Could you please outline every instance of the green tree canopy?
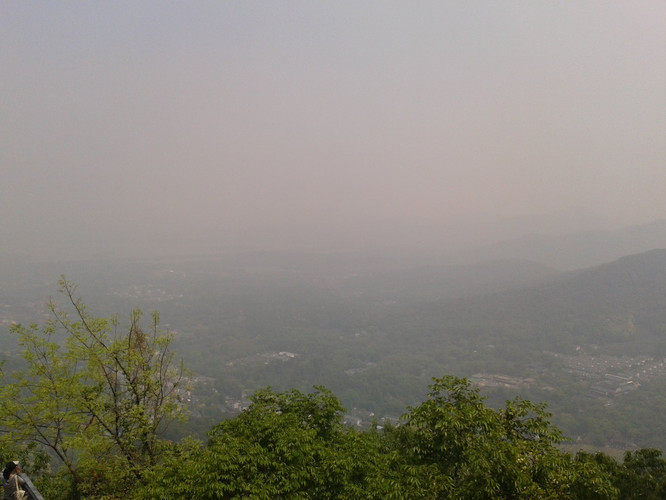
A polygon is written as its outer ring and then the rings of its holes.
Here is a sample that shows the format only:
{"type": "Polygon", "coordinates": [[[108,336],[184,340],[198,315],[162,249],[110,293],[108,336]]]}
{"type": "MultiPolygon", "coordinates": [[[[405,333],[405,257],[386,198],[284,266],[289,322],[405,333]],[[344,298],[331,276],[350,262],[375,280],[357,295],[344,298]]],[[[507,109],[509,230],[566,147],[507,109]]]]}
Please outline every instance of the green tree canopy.
{"type": "Polygon", "coordinates": [[[437,467],[440,475],[450,481],[451,487],[441,498],[462,499],[481,499],[614,498],[616,493],[607,474],[600,468],[590,471],[581,466],[570,456],[557,449],[556,444],[562,440],[561,432],[551,424],[544,405],[518,399],[507,401],[505,407],[495,410],[485,405],[477,387],[473,387],[468,380],[448,376],[434,380],[427,400],[419,406],[410,409],[404,417],[404,424],[393,429],[394,439],[411,464],[437,467]]]}
{"type": "Polygon", "coordinates": [[[208,443],[183,449],[175,447],[163,463],[153,469],[141,494],[143,498],[168,499],[187,495],[203,499],[253,498],[336,499],[613,499],[618,497],[608,472],[592,461],[578,460],[556,448],[562,435],[549,422],[543,406],[520,400],[508,402],[504,408],[497,410],[486,407],[477,390],[465,379],[447,377],[435,380],[428,401],[409,410],[401,424],[381,430],[356,431],[341,424],[342,409],[337,399],[326,389],[319,387],[310,395],[293,390],[281,393],[265,389],[255,393],[250,408],[234,419],[222,422],[211,430],[208,443]]]}
{"type": "Polygon", "coordinates": [[[75,295],[75,286],[62,277],[59,288],[70,307],[70,311],[62,310],[53,299],[47,304],[53,317],[44,325],[14,325],[12,329],[24,350],[25,369],[3,377],[0,393],[0,425],[3,441],[15,443],[36,443],[60,459],[70,476],[75,491],[87,491],[90,495],[99,487],[103,490],[125,489],[141,477],[145,468],[155,463],[159,444],[158,436],[169,421],[184,416],[184,410],[179,401],[183,371],[181,366],[176,364],[170,349],[171,335],[160,330],[158,314],[153,314],[150,326],[144,330],[141,311],[132,311],[127,328],[123,328],[117,318],[97,318],[90,315],[81,301],[75,295]]]}

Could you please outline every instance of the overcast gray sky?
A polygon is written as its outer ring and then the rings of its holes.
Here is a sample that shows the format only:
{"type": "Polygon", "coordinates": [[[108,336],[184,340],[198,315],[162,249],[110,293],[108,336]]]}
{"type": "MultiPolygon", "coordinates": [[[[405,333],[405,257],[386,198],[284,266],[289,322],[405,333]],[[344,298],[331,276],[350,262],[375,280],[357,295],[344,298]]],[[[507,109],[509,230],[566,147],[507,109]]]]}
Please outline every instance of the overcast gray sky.
{"type": "Polygon", "coordinates": [[[647,222],[666,215],[666,2],[335,1],[325,2],[268,1],[262,2],[3,2],[0,8],[0,252],[79,257],[102,253],[143,255],[236,246],[342,244],[348,236],[362,239],[378,226],[402,239],[404,227],[424,221],[445,221],[579,210],[596,213],[622,224],[647,222]]]}

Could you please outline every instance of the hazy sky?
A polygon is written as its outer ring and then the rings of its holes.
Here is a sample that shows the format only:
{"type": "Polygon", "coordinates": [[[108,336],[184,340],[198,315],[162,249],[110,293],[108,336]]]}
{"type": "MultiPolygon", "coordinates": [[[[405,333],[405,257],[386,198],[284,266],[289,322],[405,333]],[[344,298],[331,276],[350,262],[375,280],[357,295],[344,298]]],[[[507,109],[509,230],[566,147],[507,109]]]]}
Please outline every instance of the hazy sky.
{"type": "Polygon", "coordinates": [[[397,219],[395,236],[402,239],[404,226],[421,221],[465,220],[470,214],[501,218],[582,208],[622,223],[646,222],[666,215],[666,2],[388,1],[335,1],[325,2],[268,1],[262,2],[2,2],[0,17],[0,253],[21,252],[55,256],[182,251],[241,245],[304,245],[363,237],[379,226],[388,234],[397,219]]]}

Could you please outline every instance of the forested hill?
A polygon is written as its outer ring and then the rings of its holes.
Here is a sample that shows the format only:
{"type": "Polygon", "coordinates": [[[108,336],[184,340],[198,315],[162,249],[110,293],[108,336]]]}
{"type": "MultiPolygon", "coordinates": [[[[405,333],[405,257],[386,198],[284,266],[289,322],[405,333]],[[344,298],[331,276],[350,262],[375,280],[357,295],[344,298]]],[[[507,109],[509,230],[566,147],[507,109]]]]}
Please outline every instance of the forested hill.
{"type": "Polygon", "coordinates": [[[666,332],[666,250],[656,249],[645,253],[624,257],[614,262],[563,275],[545,284],[514,291],[507,291],[471,298],[425,303],[405,309],[395,310],[387,324],[395,324],[395,331],[407,331],[407,325],[417,322],[427,326],[426,331],[437,332],[444,336],[465,336],[480,343],[490,343],[518,341],[539,345],[543,348],[568,348],[580,344],[597,344],[609,347],[615,343],[632,343],[634,350],[647,343],[651,347],[662,346],[666,332]]]}
{"type": "Polygon", "coordinates": [[[339,285],[342,292],[379,300],[394,300],[402,302],[415,302],[433,300],[445,300],[478,295],[540,284],[550,281],[561,273],[550,267],[527,260],[505,259],[485,262],[472,265],[441,265],[405,266],[397,268],[384,268],[351,275],[342,280],[339,285]]]}
{"type": "Polygon", "coordinates": [[[467,252],[458,259],[463,262],[477,262],[509,258],[529,260],[553,267],[564,271],[568,270],[581,269],[615,260],[623,256],[644,252],[654,248],[666,248],[666,219],[660,219],[647,224],[631,226],[616,230],[606,230],[588,231],[562,235],[529,234],[517,239],[501,242],[467,252]]]}

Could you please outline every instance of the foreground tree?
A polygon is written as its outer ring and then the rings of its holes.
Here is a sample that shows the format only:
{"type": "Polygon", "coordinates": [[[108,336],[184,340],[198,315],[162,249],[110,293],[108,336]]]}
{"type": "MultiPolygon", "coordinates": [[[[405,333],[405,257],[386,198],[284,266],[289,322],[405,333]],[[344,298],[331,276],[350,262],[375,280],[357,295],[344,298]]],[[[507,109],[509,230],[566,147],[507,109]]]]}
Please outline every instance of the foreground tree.
{"type": "Polygon", "coordinates": [[[211,430],[208,445],[174,446],[163,463],[152,470],[141,492],[142,499],[166,499],[190,496],[202,499],[254,498],[331,499],[613,499],[618,497],[609,474],[594,461],[579,460],[555,448],[562,436],[550,423],[542,406],[523,401],[512,401],[499,411],[486,407],[478,393],[466,380],[448,377],[435,380],[428,400],[407,413],[402,424],[383,430],[356,431],[341,425],[342,409],[337,399],[327,390],[320,388],[308,395],[295,391],[276,393],[266,389],[254,394],[251,407],[235,419],[223,422],[211,430]]]}
{"type": "Polygon", "coordinates": [[[644,449],[633,452],[627,451],[624,456],[623,464],[619,472],[617,484],[624,499],[638,499],[653,500],[666,498],[666,461],[662,456],[661,450],[653,449],[644,449]]]}
{"type": "Polygon", "coordinates": [[[464,379],[448,376],[434,381],[427,401],[409,411],[404,417],[404,424],[393,429],[393,438],[409,462],[417,466],[435,466],[442,478],[449,479],[451,488],[436,498],[467,499],[580,499],[613,499],[618,495],[608,475],[602,468],[589,463],[579,463],[569,455],[558,450],[556,444],[562,440],[561,432],[548,421],[550,416],[542,405],[518,399],[507,402],[505,407],[495,410],[485,405],[478,389],[464,379]]]}
{"type": "Polygon", "coordinates": [[[594,453],[579,452],[578,457],[581,461],[594,462],[603,468],[612,478],[613,483],[619,490],[621,500],[656,500],[666,498],[666,461],[662,456],[662,451],[655,449],[642,449],[635,451],[625,451],[623,462],[619,463],[613,458],[600,452],[594,453]]]}
{"type": "Polygon", "coordinates": [[[182,365],[176,365],[170,347],[172,336],[159,330],[159,316],[154,313],[148,330],[142,327],[140,310],[133,311],[124,330],[117,318],[96,318],[89,314],[81,301],[75,295],[76,287],[62,277],[59,288],[70,307],[70,312],[63,310],[52,299],[48,305],[53,318],[44,325],[16,325],[11,327],[24,351],[25,370],[4,377],[0,391],[0,427],[5,441],[37,443],[59,458],[71,479],[75,496],[82,493],[92,495],[105,491],[127,490],[141,477],[145,468],[155,463],[160,442],[158,436],[170,420],[183,417],[183,408],[179,403],[179,393],[183,375],[182,365]]]}
{"type": "Polygon", "coordinates": [[[364,498],[355,495],[348,489],[355,484],[351,476],[363,477],[365,464],[362,458],[364,444],[361,435],[341,424],[341,407],[337,399],[327,390],[319,387],[314,393],[306,395],[297,391],[275,393],[267,389],[255,392],[250,408],[234,419],[222,422],[211,430],[207,447],[189,449],[188,453],[174,452],[162,465],[155,468],[144,491],[144,498],[177,498],[183,496],[205,499],[240,498],[338,498],[343,491],[346,498],[364,498]]]}

